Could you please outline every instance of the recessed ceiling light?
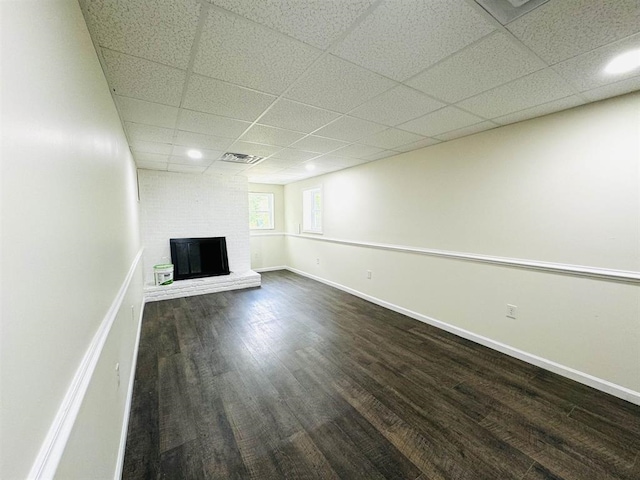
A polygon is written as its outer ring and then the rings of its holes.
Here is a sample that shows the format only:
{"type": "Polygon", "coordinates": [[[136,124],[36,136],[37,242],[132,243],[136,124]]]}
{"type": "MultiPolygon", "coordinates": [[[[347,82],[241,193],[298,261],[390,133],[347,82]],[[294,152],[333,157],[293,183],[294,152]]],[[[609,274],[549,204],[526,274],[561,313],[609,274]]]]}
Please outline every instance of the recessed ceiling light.
{"type": "Polygon", "coordinates": [[[605,68],[605,73],[610,74],[621,74],[629,72],[640,67],[640,49],[635,49],[619,55],[609,62],[605,68]]]}
{"type": "Polygon", "coordinates": [[[305,170],[311,171],[315,169],[315,165],[311,164],[307,164],[305,168],[307,169],[305,170]]]}
{"type": "Polygon", "coordinates": [[[193,159],[201,159],[203,155],[201,151],[195,149],[191,149],[187,151],[187,156],[193,159]]]}
{"type": "Polygon", "coordinates": [[[502,24],[505,25],[522,16],[550,0],[475,0],[479,5],[502,24]]]}

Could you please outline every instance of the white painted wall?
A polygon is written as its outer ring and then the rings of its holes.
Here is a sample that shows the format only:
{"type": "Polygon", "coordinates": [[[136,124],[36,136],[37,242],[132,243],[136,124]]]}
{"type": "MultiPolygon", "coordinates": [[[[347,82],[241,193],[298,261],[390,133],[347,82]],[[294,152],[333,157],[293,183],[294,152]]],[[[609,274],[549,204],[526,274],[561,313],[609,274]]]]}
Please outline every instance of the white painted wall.
{"type": "Polygon", "coordinates": [[[281,234],[285,232],[284,207],[284,186],[280,185],[257,184],[249,183],[249,192],[265,192],[274,194],[274,230],[255,230],[251,231],[250,243],[251,253],[251,269],[266,269],[284,266],[286,263],[284,245],[284,238],[281,234]]]}
{"type": "Polygon", "coordinates": [[[115,479],[117,473],[121,473],[122,463],[116,473],[118,461],[123,462],[127,429],[128,411],[133,384],[134,357],[137,353],[138,329],[141,323],[142,271],[142,262],[138,262],[130,286],[125,295],[103,348],[100,361],[97,365],[63,454],[56,472],[55,478],[60,480],[79,479],[115,479]],[[119,366],[120,384],[115,366],[119,366]]]}
{"type": "MultiPolygon", "coordinates": [[[[117,114],[77,1],[70,0],[47,1],[1,2],[2,68],[2,218],[2,310],[0,344],[1,421],[0,478],[26,478],[83,358],[128,273],[139,248],[135,170],[117,114]]],[[[117,398],[117,408],[104,409],[102,422],[122,425],[124,399],[132,361],[131,324],[121,330],[117,323],[110,335],[109,349],[122,345],[116,355],[101,356],[91,385],[113,380],[112,359],[119,358],[124,384],[117,392],[110,383],[109,399],[117,398]]],[[[101,449],[94,454],[99,475],[117,450],[121,432],[88,432],[77,422],[74,430],[98,437],[101,449]]],[[[130,320],[132,304],[137,318],[141,305],[141,281],[135,278],[127,298],[130,320]]],[[[88,396],[82,406],[98,413],[102,398],[88,396]]]]}
{"type": "Polygon", "coordinates": [[[145,248],[143,260],[145,284],[153,284],[153,265],[171,262],[169,238],[210,237],[226,237],[230,270],[239,273],[250,270],[250,257],[248,215],[248,184],[245,176],[197,175],[182,173],[154,171],[141,169],[138,173],[140,193],[142,242],[145,248]]]}
{"type": "MultiPolygon", "coordinates": [[[[633,94],[482,133],[361,166],[285,186],[285,223],[292,234],[301,220],[302,189],[321,184],[324,192],[324,237],[393,244],[639,272],[640,266],[640,94],[633,94]]],[[[640,393],[640,287],[617,283],[322,242],[308,238],[286,237],[287,265],[432,318],[635,391],[640,393]],[[509,319],[504,315],[507,302],[518,306],[518,320],[509,319]],[[373,279],[366,280],[366,269],[373,271],[373,279]]]]}

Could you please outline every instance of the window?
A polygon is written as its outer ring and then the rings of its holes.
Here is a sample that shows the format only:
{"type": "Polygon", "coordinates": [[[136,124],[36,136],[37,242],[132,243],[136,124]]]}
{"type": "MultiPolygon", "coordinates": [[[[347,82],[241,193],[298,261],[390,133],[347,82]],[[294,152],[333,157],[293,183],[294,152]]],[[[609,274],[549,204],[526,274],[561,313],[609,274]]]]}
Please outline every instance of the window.
{"type": "Polygon", "coordinates": [[[249,192],[250,229],[274,229],[274,193],[257,193],[249,192]]]}
{"type": "Polygon", "coordinates": [[[322,233],[322,196],[321,189],[318,187],[313,189],[303,190],[303,231],[313,233],[322,233]]]}

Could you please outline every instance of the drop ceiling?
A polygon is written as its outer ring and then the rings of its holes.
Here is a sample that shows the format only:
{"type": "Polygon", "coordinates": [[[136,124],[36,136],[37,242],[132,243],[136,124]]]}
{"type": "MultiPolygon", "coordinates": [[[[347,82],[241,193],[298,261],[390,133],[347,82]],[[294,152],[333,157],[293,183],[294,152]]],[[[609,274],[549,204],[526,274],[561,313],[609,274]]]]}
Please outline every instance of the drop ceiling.
{"type": "MultiPolygon", "coordinates": [[[[235,174],[248,176],[250,182],[282,184],[353,166],[640,89],[640,70],[617,76],[603,74],[604,65],[619,53],[640,47],[640,0],[550,0],[525,6],[526,13],[520,14],[492,15],[472,0],[165,0],[79,0],[124,127],[136,163],[139,168],[201,174],[235,174]],[[220,158],[227,151],[266,158],[255,165],[222,162],[220,158]],[[202,158],[195,160],[186,155],[191,148],[201,151],[202,158]]],[[[492,5],[509,0],[491,0],[492,5]]]]}

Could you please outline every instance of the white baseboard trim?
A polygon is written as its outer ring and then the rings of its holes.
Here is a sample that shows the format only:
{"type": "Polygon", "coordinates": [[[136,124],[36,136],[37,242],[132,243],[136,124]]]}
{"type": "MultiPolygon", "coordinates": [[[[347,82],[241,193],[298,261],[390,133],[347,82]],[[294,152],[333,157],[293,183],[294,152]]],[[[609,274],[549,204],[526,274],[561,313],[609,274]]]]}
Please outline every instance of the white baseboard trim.
{"type": "Polygon", "coordinates": [[[123,418],[119,448],[115,472],[114,476],[114,480],[121,480],[123,470],[125,453],[127,436],[132,403],[133,390],[136,370],[141,333],[142,320],[145,306],[144,297],[140,309],[137,327],[137,333],[132,356],[131,369],[123,418]]]}
{"type": "Polygon", "coordinates": [[[292,272],[312,279],[336,288],[391,310],[436,327],[461,337],[549,371],[638,405],[640,405],[640,392],[635,391],[588,374],[521,350],[427,316],[385,301],[338,283],[308,273],[288,266],[285,268],[292,272]]]}
{"type": "Polygon", "coordinates": [[[258,273],[273,271],[284,270],[288,269],[287,268],[286,266],[272,266],[274,267],[255,268],[252,270],[258,273]]]}
{"type": "Polygon", "coordinates": [[[35,480],[46,480],[53,479],[80,409],[109,333],[118,313],[142,255],[143,249],[140,249],[133,261],[125,279],[87,349],[44,440],[27,478],[35,480]]]}

